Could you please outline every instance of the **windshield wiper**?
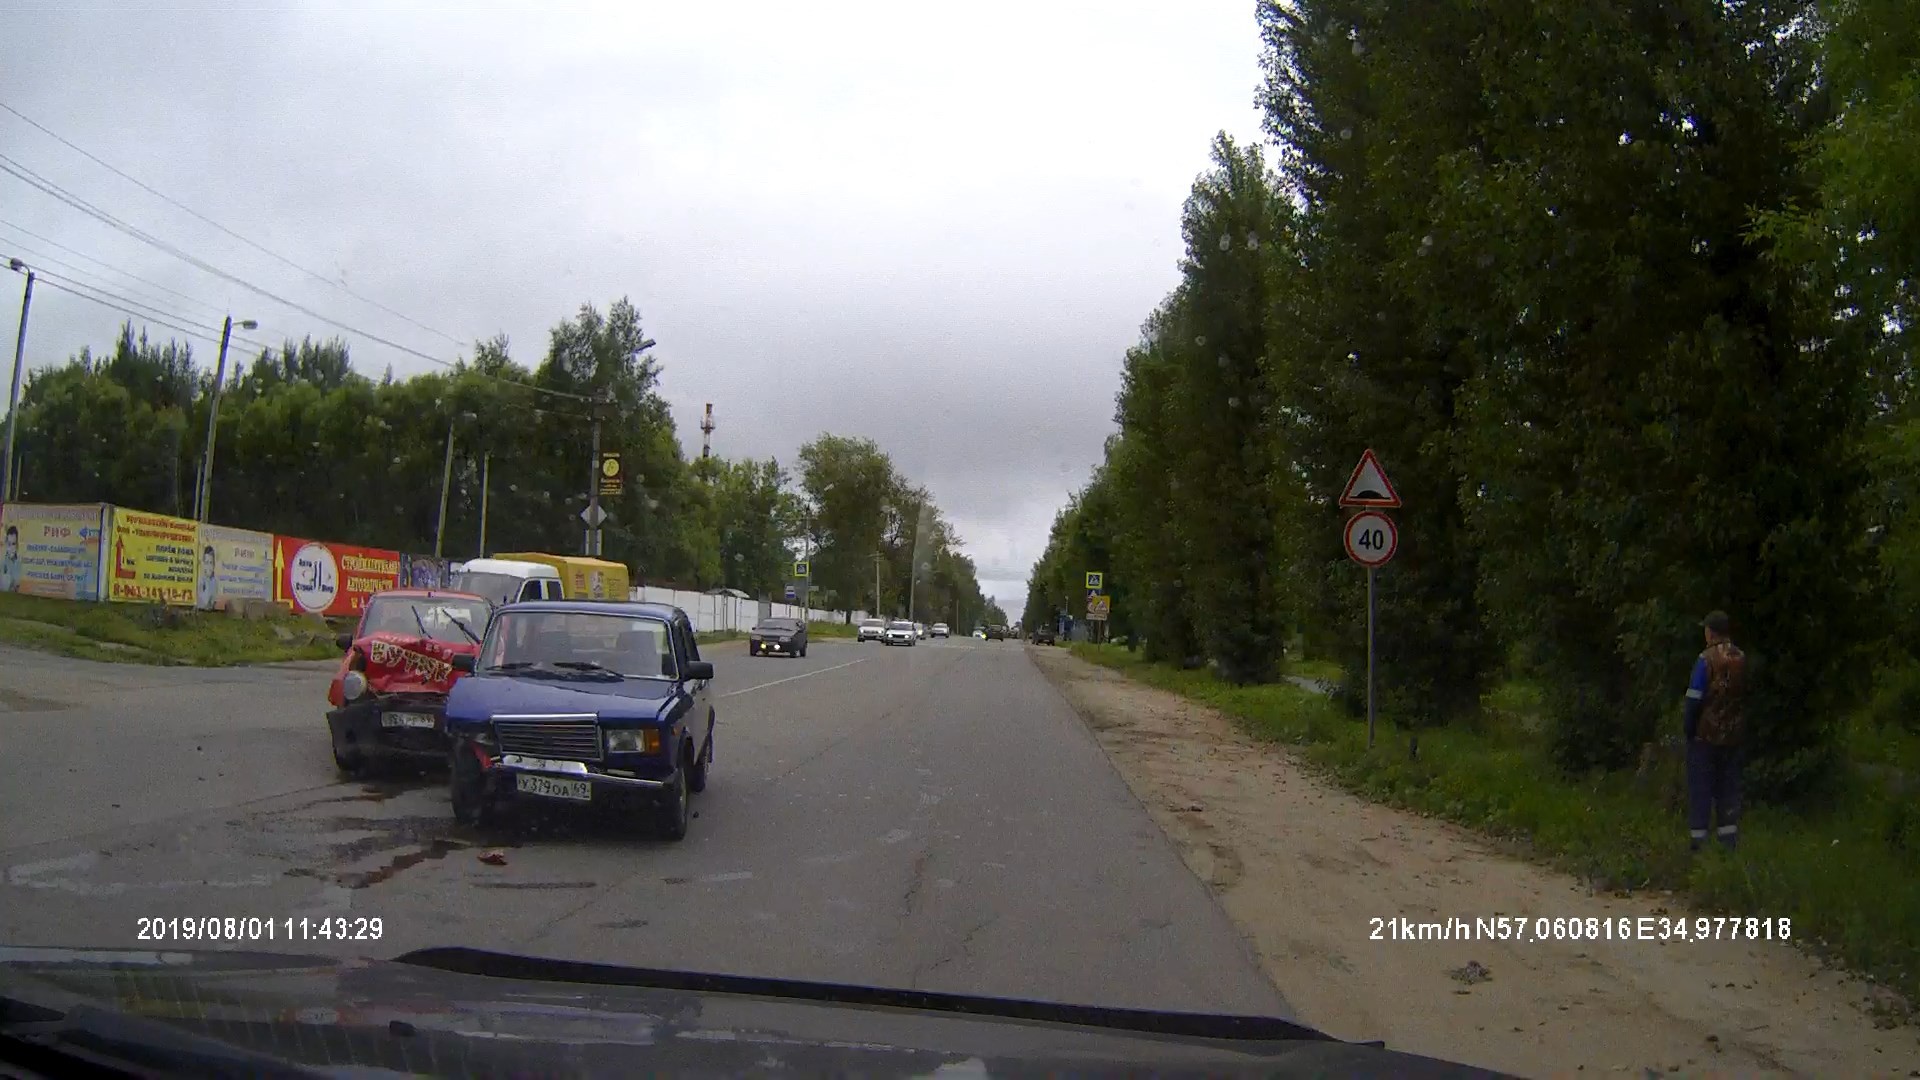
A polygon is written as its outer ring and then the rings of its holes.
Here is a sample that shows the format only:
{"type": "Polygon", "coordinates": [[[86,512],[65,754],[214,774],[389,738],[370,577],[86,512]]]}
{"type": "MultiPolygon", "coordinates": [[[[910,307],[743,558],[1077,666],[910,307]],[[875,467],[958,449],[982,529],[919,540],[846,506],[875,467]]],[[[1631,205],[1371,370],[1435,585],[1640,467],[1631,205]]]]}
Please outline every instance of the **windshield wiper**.
{"type": "Polygon", "coordinates": [[[606,675],[616,678],[625,678],[623,674],[595,661],[556,661],[553,666],[573,673],[606,675]]]}
{"type": "Polygon", "coordinates": [[[544,662],[538,661],[519,660],[490,665],[487,671],[494,672],[521,671],[546,666],[544,662]]]}
{"type": "Polygon", "coordinates": [[[433,636],[426,626],[422,616],[418,607],[410,605],[410,610],[421,632],[422,638],[432,639],[433,636]]]}
{"type": "Polygon", "coordinates": [[[458,629],[469,638],[471,642],[477,645],[481,643],[481,638],[475,634],[473,630],[462,620],[457,617],[449,615],[450,619],[458,629]]]}

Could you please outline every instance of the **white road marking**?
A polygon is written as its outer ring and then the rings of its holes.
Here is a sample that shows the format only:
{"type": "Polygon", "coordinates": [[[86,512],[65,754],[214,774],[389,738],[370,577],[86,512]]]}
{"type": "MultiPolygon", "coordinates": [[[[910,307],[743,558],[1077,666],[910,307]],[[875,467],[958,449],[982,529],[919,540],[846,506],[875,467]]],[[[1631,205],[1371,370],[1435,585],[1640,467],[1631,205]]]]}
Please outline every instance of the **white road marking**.
{"type": "Polygon", "coordinates": [[[862,658],[841,664],[740,689],[728,692],[718,696],[722,699],[822,674],[852,666],[866,661],[871,658],[862,658]]]}

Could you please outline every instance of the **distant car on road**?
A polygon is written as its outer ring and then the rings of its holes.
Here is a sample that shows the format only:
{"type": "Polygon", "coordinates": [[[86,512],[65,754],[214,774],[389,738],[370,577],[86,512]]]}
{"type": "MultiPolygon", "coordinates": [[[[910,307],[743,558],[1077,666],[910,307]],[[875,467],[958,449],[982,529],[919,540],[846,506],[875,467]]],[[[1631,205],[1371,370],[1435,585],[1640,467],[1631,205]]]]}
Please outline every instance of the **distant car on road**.
{"type": "Polygon", "coordinates": [[[862,621],[857,630],[856,637],[856,643],[872,640],[884,642],[886,626],[883,620],[876,618],[871,618],[862,621]]]}
{"type": "Polygon", "coordinates": [[[927,624],[915,623],[916,635],[919,640],[927,640],[930,632],[927,624]]]}
{"type": "Polygon", "coordinates": [[[355,631],[337,636],[344,655],[329,686],[327,719],[337,768],[348,777],[358,775],[371,765],[402,761],[444,765],[449,745],[443,719],[447,693],[461,674],[452,666],[455,656],[476,654],[489,619],[492,604],[479,594],[441,590],[396,589],[377,594],[368,601],[355,631]]]}
{"type": "Polygon", "coordinates": [[[986,627],[985,635],[988,640],[1004,640],[1007,636],[1007,629],[1004,625],[993,624],[986,627]]]}
{"type": "Polygon", "coordinates": [[[1034,644],[1055,645],[1055,632],[1053,626],[1043,624],[1035,627],[1032,633],[1032,640],[1034,644]]]}
{"type": "Polygon", "coordinates": [[[885,634],[884,643],[888,645],[903,645],[912,646],[917,642],[917,633],[914,623],[903,620],[896,620],[887,626],[885,634]]]}
{"type": "Polygon", "coordinates": [[[931,628],[931,636],[937,638],[950,638],[950,629],[947,623],[934,623],[931,628]]]}
{"type": "Polygon", "coordinates": [[[684,838],[689,827],[691,794],[705,789],[713,753],[715,714],[710,693],[714,665],[700,659],[692,623],[681,608],[660,604],[579,600],[509,604],[496,612],[477,656],[458,656],[453,666],[470,674],[456,682],[446,704],[447,730],[452,739],[450,790],[454,818],[466,826],[486,826],[521,801],[631,811],[671,841],[684,838]]]}
{"type": "Polygon", "coordinates": [[[808,635],[805,623],[798,619],[786,618],[768,618],[752,628],[749,639],[749,656],[770,655],[796,657],[804,657],[807,651],[808,635]]]}

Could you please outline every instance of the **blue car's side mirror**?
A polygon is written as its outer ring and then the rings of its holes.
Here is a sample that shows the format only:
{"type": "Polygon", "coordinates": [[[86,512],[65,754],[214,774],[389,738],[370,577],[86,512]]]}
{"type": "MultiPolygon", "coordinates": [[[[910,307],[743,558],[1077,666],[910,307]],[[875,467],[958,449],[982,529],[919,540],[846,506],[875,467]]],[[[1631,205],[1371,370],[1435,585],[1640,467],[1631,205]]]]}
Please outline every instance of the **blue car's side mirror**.
{"type": "Polygon", "coordinates": [[[474,672],[476,665],[476,659],[473,655],[457,654],[452,657],[450,662],[453,669],[460,672],[467,673],[474,672]]]}
{"type": "Polygon", "coordinates": [[[712,663],[708,661],[692,661],[687,664],[686,671],[686,678],[690,680],[710,680],[714,678],[714,668],[712,663]]]}

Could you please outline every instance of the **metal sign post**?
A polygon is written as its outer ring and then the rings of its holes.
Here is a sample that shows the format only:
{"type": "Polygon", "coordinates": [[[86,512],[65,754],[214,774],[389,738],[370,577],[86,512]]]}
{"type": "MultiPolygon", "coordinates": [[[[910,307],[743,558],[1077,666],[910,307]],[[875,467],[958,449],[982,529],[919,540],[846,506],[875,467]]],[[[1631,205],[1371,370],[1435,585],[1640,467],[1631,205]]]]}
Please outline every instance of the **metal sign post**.
{"type": "MultiPolygon", "coordinates": [[[[1376,571],[1392,559],[1397,549],[1398,537],[1395,523],[1378,509],[1365,509],[1345,522],[1343,544],[1349,558],[1367,569],[1367,745],[1370,750],[1375,744],[1376,720],[1376,632],[1377,604],[1376,571]]],[[[1397,509],[1402,503],[1370,447],[1355,469],[1339,501],[1342,507],[1397,509]]]]}

